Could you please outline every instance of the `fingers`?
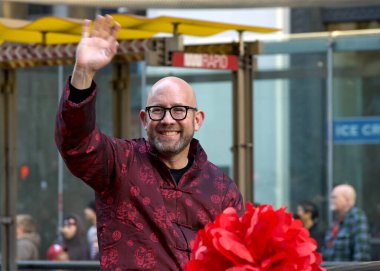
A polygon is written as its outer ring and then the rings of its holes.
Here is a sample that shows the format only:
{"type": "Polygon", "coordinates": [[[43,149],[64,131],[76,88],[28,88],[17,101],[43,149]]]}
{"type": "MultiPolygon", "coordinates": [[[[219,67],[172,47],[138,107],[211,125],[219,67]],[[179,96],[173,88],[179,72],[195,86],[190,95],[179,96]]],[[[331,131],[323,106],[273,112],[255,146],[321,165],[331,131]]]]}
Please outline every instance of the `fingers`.
{"type": "Polygon", "coordinates": [[[113,43],[113,51],[116,52],[117,50],[118,44],[116,38],[117,40],[117,34],[121,27],[119,23],[115,21],[111,27],[110,31],[110,35],[107,39],[112,45],[113,43]]]}
{"type": "Polygon", "coordinates": [[[88,38],[89,36],[89,30],[91,22],[90,20],[84,20],[82,31],[82,38],[88,38]]]}
{"type": "Polygon", "coordinates": [[[115,53],[116,53],[119,45],[116,39],[117,38],[117,34],[121,27],[119,23],[117,22],[115,22],[111,29],[111,34],[108,40],[112,45],[112,52],[115,53]]]}
{"type": "Polygon", "coordinates": [[[94,25],[92,32],[92,37],[101,37],[101,32],[102,26],[104,19],[104,17],[100,15],[98,15],[95,20],[94,25]]]}
{"type": "Polygon", "coordinates": [[[106,15],[103,22],[102,29],[102,33],[101,33],[103,38],[108,38],[111,33],[111,31],[114,21],[111,15],[106,15]]]}
{"type": "Polygon", "coordinates": [[[112,26],[111,27],[111,36],[115,39],[116,39],[118,31],[121,29],[121,26],[118,22],[114,21],[112,26]]]}
{"type": "Polygon", "coordinates": [[[111,41],[110,39],[116,39],[117,32],[118,32],[120,28],[120,24],[118,23],[109,15],[104,16],[98,15],[94,23],[94,26],[91,37],[97,37],[111,41]]]}

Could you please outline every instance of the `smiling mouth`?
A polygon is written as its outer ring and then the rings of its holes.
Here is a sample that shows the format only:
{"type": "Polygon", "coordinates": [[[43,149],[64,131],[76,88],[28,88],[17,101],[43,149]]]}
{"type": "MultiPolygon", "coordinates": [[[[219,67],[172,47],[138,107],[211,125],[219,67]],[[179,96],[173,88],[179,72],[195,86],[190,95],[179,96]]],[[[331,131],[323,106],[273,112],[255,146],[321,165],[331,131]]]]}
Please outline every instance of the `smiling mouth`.
{"type": "Polygon", "coordinates": [[[179,134],[179,131],[160,131],[158,132],[162,135],[169,136],[173,136],[179,134]]]}

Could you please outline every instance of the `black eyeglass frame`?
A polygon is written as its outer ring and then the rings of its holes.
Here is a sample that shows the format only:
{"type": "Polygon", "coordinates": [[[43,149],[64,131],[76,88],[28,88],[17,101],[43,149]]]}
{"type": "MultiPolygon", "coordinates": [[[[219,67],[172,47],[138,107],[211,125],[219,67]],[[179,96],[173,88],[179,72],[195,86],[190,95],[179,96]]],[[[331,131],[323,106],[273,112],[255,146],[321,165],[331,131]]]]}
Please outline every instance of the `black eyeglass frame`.
{"type": "Polygon", "coordinates": [[[199,110],[195,107],[188,106],[182,105],[178,105],[176,106],[169,107],[157,106],[149,106],[145,107],[145,111],[149,113],[148,114],[149,118],[153,121],[160,121],[165,118],[167,110],[170,114],[173,119],[178,121],[186,119],[188,112],[188,110],[192,110],[197,111],[199,110]],[[177,118],[173,116],[172,111],[173,108],[185,108],[185,114],[183,118],[177,118]],[[151,113],[151,111],[149,111],[153,108],[159,108],[163,110],[164,110],[164,112],[161,118],[152,118],[151,113]]]}

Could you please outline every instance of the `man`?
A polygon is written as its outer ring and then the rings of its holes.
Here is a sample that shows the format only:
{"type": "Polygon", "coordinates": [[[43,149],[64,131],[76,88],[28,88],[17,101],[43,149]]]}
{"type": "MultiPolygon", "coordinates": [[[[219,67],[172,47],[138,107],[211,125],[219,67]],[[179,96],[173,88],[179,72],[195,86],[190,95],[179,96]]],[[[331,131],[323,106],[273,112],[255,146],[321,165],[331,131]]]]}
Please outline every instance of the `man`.
{"type": "Polygon", "coordinates": [[[359,208],[355,207],[356,199],[356,193],[353,187],[347,184],[341,184],[334,188],[331,195],[331,208],[335,213],[336,219],[332,228],[327,231],[325,239],[325,248],[323,254],[323,259],[326,261],[370,261],[370,254],[369,235],[367,219],[365,213],[359,208]]]}
{"type": "Polygon", "coordinates": [[[95,123],[95,109],[96,85],[92,80],[96,72],[111,61],[117,50],[116,36],[120,26],[109,16],[100,16],[95,20],[93,31],[89,34],[89,21],[85,21],[81,41],[77,49],[75,66],[70,82],[64,89],[56,124],[56,143],[68,167],[74,175],[80,178],[96,191],[97,224],[100,250],[100,262],[102,270],[183,270],[190,257],[192,245],[197,232],[226,208],[232,206],[242,213],[242,197],[233,181],[214,165],[207,160],[207,156],[198,141],[192,137],[194,132],[200,129],[204,119],[204,112],[198,109],[195,95],[190,85],[181,79],[174,77],[163,78],[153,86],[147,100],[147,107],[140,112],[140,117],[148,136],[148,140],[142,139],[129,140],[112,138],[101,133],[95,123]]]}

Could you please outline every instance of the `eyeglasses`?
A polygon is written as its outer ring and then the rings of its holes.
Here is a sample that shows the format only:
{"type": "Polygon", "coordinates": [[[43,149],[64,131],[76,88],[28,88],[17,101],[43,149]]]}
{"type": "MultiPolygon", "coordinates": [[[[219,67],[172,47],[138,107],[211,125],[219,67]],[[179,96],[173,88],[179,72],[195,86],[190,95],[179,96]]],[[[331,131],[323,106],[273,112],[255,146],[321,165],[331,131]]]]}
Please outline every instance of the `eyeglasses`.
{"type": "Polygon", "coordinates": [[[186,118],[188,110],[192,110],[197,111],[198,109],[193,107],[187,106],[174,106],[169,108],[160,106],[149,106],[144,109],[148,112],[148,114],[151,120],[155,121],[159,121],[163,119],[165,117],[166,111],[169,111],[171,116],[174,120],[182,120],[186,118]]]}

